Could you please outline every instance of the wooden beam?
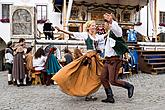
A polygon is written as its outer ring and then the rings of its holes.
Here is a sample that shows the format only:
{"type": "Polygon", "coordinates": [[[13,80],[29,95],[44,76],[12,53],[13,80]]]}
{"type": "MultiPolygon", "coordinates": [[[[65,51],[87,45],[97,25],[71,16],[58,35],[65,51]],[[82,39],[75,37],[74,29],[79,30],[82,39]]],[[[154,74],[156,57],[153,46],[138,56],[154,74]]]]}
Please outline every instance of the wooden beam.
{"type": "Polygon", "coordinates": [[[66,30],[66,0],[64,0],[63,7],[63,30],[66,30]]]}
{"type": "Polygon", "coordinates": [[[154,32],[155,42],[157,42],[157,0],[154,0],[154,17],[155,27],[154,32]]]}

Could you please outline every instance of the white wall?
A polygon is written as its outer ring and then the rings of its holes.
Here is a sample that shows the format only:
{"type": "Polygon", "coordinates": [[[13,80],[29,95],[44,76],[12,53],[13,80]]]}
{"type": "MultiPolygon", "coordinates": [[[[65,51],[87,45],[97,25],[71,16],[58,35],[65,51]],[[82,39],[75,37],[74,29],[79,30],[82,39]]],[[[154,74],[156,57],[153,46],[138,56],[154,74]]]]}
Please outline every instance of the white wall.
{"type": "MultiPolygon", "coordinates": [[[[147,36],[147,6],[146,6],[140,10],[140,15],[141,13],[140,18],[141,23],[142,21],[142,25],[140,26],[135,26],[135,30],[136,30],[140,33],[145,36],[147,36]]],[[[153,24],[151,18],[150,10],[149,9],[148,23],[148,35],[151,36],[153,35],[153,30],[152,32],[153,28],[153,24]]]]}
{"type": "MultiPolygon", "coordinates": [[[[6,3],[12,4],[15,5],[28,5],[32,6],[41,5],[47,5],[48,7],[48,18],[53,24],[53,26],[58,26],[62,27],[62,25],[60,23],[61,18],[61,14],[53,11],[53,7],[52,0],[0,0],[0,20],[1,18],[2,13],[1,8],[2,10],[1,5],[1,4],[6,3]]],[[[142,34],[146,36],[147,34],[147,8],[146,5],[143,9],[142,7],[141,14],[141,19],[142,25],[140,26],[136,26],[135,29],[142,34]]],[[[1,32],[0,33],[0,37],[6,42],[10,41],[10,23],[1,23],[0,21],[0,28],[1,32]]],[[[165,11],[164,4],[164,0],[157,0],[158,2],[158,7],[157,18],[158,22],[157,20],[158,33],[160,32],[159,19],[159,12],[161,11],[165,11]]],[[[153,34],[153,26],[150,13],[149,11],[149,27],[148,25],[149,31],[149,36],[152,36],[153,34]]],[[[38,24],[37,26],[40,31],[42,32],[43,28],[43,24],[38,24]]],[[[164,32],[165,30],[163,26],[164,32]]]]}
{"type": "MultiPolygon", "coordinates": [[[[0,22],[0,30],[2,31],[0,32],[0,36],[7,43],[8,41],[10,41],[10,23],[2,23],[2,22],[0,22]]],[[[1,4],[4,4],[5,3],[5,4],[13,4],[14,2],[13,2],[14,0],[8,0],[7,2],[6,0],[2,0],[0,1],[0,20],[2,18],[2,7],[1,7],[2,5],[1,4]]],[[[15,0],[16,1],[16,0],[15,0]]]]}
{"type": "MultiPolygon", "coordinates": [[[[147,34],[147,6],[145,6],[141,11],[141,19],[142,25],[140,26],[136,26],[135,29],[139,32],[146,36],[147,34]]],[[[160,11],[164,11],[165,13],[164,3],[165,1],[163,0],[157,0],[157,16],[156,14],[157,18],[157,34],[159,34],[161,30],[159,24],[160,23],[159,20],[159,13],[160,11]]],[[[148,32],[149,36],[152,36],[153,34],[153,23],[151,19],[152,17],[151,16],[150,7],[149,10],[149,26],[148,24],[149,31],[148,29],[149,33],[148,32]]],[[[165,31],[165,27],[162,27],[161,25],[161,27],[163,31],[164,33],[165,31]]],[[[153,9],[153,13],[154,15],[154,11],[153,9]]],[[[154,21],[154,16],[153,19],[154,21]]],[[[154,7],[153,8],[154,10],[154,7]]]]}
{"type": "Polygon", "coordinates": [[[158,32],[163,31],[161,32],[165,32],[165,27],[161,26],[159,26],[159,18],[160,20],[159,15],[160,10],[161,11],[165,12],[165,6],[164,5],[165,1],[163,0],[157,0],[158,2],[158,13],[157,11],[158,15],[158,19],[157,17],[158,21],[158,32]],[[160,29],[161,28],[163,29],[160,29]]]}
{"type": "Polygon", "coordinates": [[[1,33],[0,31],[0,36],[6,43],[10,41],[10,23],[1,23],[0,21],[0,27],[1,33]]]}
{"type": "MultiPolygon", "coordinates": [[[[47,17],[50,21],[51,22],[53,23],[53,26],[61,26],[60,22],[61,18],[61,14],[59,13],[54,12],[53,7],[52,0],[0,0],[0,20],[2,17],[2,11],[1,4],[12,4],[18,6],[23,6],[21,5],[30,6],[43,5],[47,5],[48,11],[47,15],[49,16],[47,17]]],[[[4,23],[0,22],[0,28],[1,32],[0,33],[0,37],[7,43],[9,40],[10,42],[10,23],[4,23]]],[[[43,28],[43,24],[38,24],[37,26],[40,31],[42,32],[43,28]]]]}

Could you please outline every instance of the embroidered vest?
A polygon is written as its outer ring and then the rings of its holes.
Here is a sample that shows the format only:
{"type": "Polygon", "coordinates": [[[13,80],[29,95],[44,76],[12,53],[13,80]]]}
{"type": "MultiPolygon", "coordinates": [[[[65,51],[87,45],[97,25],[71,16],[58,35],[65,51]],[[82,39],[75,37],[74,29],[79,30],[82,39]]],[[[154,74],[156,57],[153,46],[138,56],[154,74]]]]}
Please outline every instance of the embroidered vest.
{"type": "Polygon", "coordinates": [[[110,30],[109,37],[113,38],[116,42],[115,46],[112,48],[115,50],[116,54],[120,56],[121,55],[122,55],[127,52],[128,52],[128,47],[125,41],[122,37],[116,37],[114,33],[111,31],[110,30]]]}
{"type": "Polygon", "coordinates": [[[87,50],[94,50],[94,43],[92,42],[94,42],[88,35],[88,37],[85,41],[87,48],[87,50]]]}

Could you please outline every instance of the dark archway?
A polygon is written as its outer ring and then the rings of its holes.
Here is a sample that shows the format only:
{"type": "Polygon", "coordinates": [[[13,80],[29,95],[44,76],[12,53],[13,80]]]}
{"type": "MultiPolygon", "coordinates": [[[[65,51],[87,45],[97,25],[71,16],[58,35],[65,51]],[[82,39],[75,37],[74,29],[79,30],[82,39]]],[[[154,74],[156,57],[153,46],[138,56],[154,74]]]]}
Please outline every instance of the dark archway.
{"type": "Polygon", "coordinates": [[[5,52],[6,44],[4,40],[0,37],[0,71],[3,71],[5,69],[4,66],[4,60],[5,52]]]}

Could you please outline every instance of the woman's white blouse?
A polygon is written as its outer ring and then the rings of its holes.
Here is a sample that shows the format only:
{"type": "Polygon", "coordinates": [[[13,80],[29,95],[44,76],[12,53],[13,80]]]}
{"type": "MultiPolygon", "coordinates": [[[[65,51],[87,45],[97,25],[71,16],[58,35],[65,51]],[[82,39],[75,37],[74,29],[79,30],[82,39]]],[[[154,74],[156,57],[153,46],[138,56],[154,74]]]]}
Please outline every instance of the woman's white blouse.
{"type": "Polygon", "coordinates": [[[34,57],[33,60],[33,66],[35,69],[36,70],[43,70],[44,68],[45,63],[47,58],[46,56],[40,56],[42,57],[35,59],[34,57]]]}

